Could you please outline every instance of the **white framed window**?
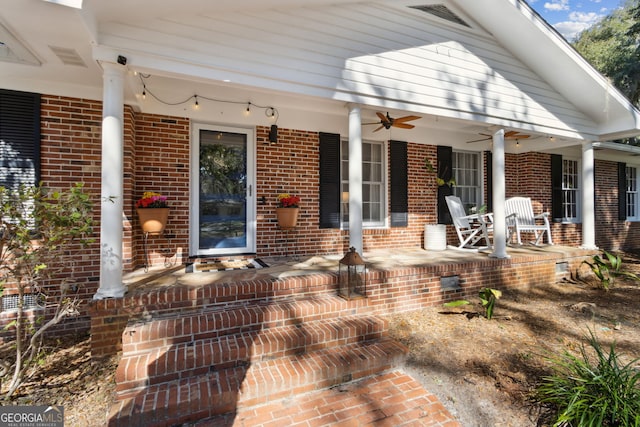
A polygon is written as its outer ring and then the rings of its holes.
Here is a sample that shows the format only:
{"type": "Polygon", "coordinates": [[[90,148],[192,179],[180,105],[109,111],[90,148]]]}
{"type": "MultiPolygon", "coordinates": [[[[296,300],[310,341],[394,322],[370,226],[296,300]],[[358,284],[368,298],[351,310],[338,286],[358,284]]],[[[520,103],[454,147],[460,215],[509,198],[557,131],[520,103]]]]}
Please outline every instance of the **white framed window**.
{"type": "Polygon", "coordinates": [[[640,220],[639,207],[637,173],[638,168],[634,167],[626,166],[626,205],[627,213],[626,215],[628,220],[640,220]]]}
{"type": "Polygon", "coordinates": [[[563,158],[562,169],[562,189],[563,195],[562,210],[563,214],[562,218],[563,222],[580,222],[580,190],[580,184],[581,180],[580,173],[580,166],[579,161],[563,158]]]}
{"type": "MultiPolygon", "coordinates": [[[[387,206],[386,200],[387,152],[386,144],[382,142],[370,142],[362,141],[362,200],[363,226],[367,228],[377,228],[386,226],[387,206]]],[[[342,227],[348,229],[349,219],[349,158],[348,141],[341,141],[341,188],[342,192],[341,209],[342,227]]]]}
{"type": "Polygon", "coordinates": [[[481,153],[473,152],[454,151],[452,159],[453,175],[455,182],[453,189],[453,194],[460,198],[467,212],[470,212],[473,207],[478,207],[482,205],[482,192],[481,153]]]}

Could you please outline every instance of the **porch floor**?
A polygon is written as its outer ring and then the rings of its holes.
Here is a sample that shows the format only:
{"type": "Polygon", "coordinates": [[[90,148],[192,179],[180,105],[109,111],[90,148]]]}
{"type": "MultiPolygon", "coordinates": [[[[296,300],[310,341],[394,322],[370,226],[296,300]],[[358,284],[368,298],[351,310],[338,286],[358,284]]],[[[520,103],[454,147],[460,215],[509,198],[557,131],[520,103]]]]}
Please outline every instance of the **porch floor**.
{"type": "MultiPolygon", "coordinates": [[[[149,288],[168,287],[177,285],[198,287],[207,284],[223,283],[252,280],[280,278],[320,273],[337,272],[342,255],[332,255],[298,256],[294,254],[286,256],[259,257],[269,267],[253,269],[187,273],[185,264],[179,264],[168,267],[153,267],[146,272],[141,268],[124,275],[123,282],[128,288],[128,296],[143,293],[149,288]]],[[[421,248],[392,248],[368,251],[362,254],[369,270],[388,270],[403,267],[421,267],[446,264],[462,264],[490,259],[491,249],[477,252],[452,249],[441,251],[426,250],[421,248]]],[[[536,246],[527,244],[520,246],[507,246],[508,257],[531,256],[547,256],[555,254],[561,258],[594,252],[579,248],[556,245],[546,245],[536,246]]]]}

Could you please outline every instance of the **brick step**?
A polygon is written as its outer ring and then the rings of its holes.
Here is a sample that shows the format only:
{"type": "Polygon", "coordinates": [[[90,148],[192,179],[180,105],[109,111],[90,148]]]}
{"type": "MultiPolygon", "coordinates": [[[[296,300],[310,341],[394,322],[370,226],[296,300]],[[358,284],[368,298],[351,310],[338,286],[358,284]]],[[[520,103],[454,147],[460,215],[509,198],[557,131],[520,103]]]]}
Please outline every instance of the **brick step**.
{"type": "Polygon", "coordinates": [[[248,408],[202,420],[189,425],[193,427],[248,426],[270,425],[292,427],[307,427],[311,425],[336,426],[388,426],[461,427],[440,401],[417,381],[401,371],[395,370],[341,385],[273,401],[266,404],[248,408]]]}
{"type": "Polygon", "coordinates": [[[401,363],[407,354],[407,348],[388,337],[378,340],[344,345],[336,348],[324,349],[297,356],[293,355],[251,364],[247,366],[235,367],[147,387],[143,390],[125,395],[114,406],[109,417],[111,426],[143,425],[148,426],[167,426],[204,419],[311,391],[323,389],[387,371],[401,363]]]}
{"type": "Polygon", "coordinates": [[[299,356],[317,350],[381,338],[387,331],[387,322],[378,317],[360,316],[345,316],[340,318],[285,325],[260,331],[252,331],[176,344],[168,348],[159,347],[132,354],[124,354],[116,371],[117,393],[128,393],[164,382],[205,374],[213,369],[220,370],[278,358],[285,356],[299,356]]]}
{"type": "Polygon", "coordinates": [[[193,342],[205,339],[210,339],[242,332],[259,331],[288,324],[301,324],[322,319],[338,318],[346,314],[365,314],[371,311],[365,299],[347,301],[335,295],[318,295],[310,297],[281,299],[276,301],[263,300],[247,303],[209,307],[188,311],[153,313],[148,318],[131,320],[125,329],[122,338],[124,355],[143,353],[156,348],[168,349],[176,344],[193,342]]]}

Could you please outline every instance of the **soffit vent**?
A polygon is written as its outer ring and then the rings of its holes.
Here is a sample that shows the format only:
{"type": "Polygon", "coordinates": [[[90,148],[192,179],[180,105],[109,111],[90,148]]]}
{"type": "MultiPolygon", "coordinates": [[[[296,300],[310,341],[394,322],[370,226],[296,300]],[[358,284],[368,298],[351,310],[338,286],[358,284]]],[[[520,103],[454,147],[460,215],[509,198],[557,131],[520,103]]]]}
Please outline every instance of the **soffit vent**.
{"type": "Polygon", "coordinates": [[[88,67],[77,51],[73,49],[54,46],[49,46],[49,47],[57,57],[61,60],[63,64],[73,66],[77,66],[88,67]]]}
{"type": "Polygon", "coordinates": [[[435,16],[453,23],[465,26],[470,28],[470,26],[461,18],[444,5],[440,4],[434,5],[411,6],[409,7],[435,16]]]}

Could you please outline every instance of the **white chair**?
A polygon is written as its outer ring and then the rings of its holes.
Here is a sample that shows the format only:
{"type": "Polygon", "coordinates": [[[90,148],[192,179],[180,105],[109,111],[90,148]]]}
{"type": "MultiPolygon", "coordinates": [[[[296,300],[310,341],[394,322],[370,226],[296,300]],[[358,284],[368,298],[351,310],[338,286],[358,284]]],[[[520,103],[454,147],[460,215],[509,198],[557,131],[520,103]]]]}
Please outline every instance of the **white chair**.
{"type": "Polygon", "coordinates": [[[456,196],[446,196],[445,199],[453,221],[454,226],[460,242],[458,246],[451,246],[455,249],[474,250],[486,249],[492,246],[489,235],[493,230],[493,218],[491,213],[466,215],[461,199],[456,196]],[[485,245],[479,245],[484,240],[485,245]]]}
{"type": "Polygon", "coordinates": [[[535,236],[535,240],[534,245],[538,245],[543,242],[543,238],[546,232],[548,244],[553,245],[550,227],[549,217],[549,213],[545,212],[538,215],[534,214],[532,203],[530,198],[524,197],[513,197],[505,200],[505,209],[506,221],[509,232],[509,241],[515,232],[518,245],[522,245],[521,232],[533,232],[535,236]]]}

